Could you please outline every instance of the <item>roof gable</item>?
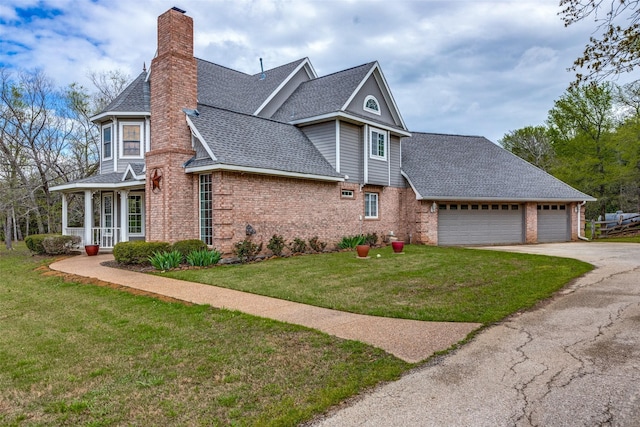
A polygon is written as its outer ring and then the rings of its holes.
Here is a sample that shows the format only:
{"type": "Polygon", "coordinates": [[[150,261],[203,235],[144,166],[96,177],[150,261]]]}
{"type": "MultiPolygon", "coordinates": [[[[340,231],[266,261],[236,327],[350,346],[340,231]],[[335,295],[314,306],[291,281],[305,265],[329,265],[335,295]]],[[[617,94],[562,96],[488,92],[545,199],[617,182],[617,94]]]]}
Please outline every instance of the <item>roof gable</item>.
{"type": "Polygon", "coordinates": [[[516,201],[594,201],[592,197],[579,191],[500,147],[483,137],[434,134],[413,132],[411,137],[402,140],[402,172],[416,192],[419,199],[442,200],[493,200],[516,201]]]}
{"type": "Polygon", "coordinates": [[[288,124],[200,104],[198,108],[199,114],[188,119],[202,143],[207,146],[211,156],[206,159],[194,159],[187,165],[191,168],[223,165],[294,173],[335,178],[343,178],[332,167],[300,129],[288,124]]]}
{"type": "MultiPolygon", "coordinates": [[[[252,75],[247,74],[218,65],[201,59],[197,59],[198,75],[198,101],[202,104],[248,114],[255,114],[283,85],[300,67],[308,63],[308,59],[304,58],[269,70],[264,71],[264,78],[262,78],[262,72],[252,75]]],[[[309,64],[308,70],[312,70],[309,64]]]]}

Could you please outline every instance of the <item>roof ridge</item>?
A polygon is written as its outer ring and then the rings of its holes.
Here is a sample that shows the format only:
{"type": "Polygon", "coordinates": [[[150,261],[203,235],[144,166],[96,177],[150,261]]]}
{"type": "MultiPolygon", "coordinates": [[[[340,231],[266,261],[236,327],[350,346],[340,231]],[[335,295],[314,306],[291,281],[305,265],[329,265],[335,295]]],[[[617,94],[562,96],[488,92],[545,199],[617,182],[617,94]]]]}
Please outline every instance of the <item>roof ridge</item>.
{"type": "Polygon", "coordinates": [[[449,136],[453,136],[467,138],[479,138],[488,139],[484,136],[480,135],[467,135],[459,134],[447,133],[429,132],[417,131],[409,130],[409,132],[413,134],[432,135],[449,136]]]}
{"type": "Polygon", "coordinates": [[[316,81],[342,73],[354,70],[358,68],[364,67],[367,66],[372,66],[378,61],[371,61],[371,62],[352,67],[342,70],[336,71],[332,73],[322,76],[316,78],[308,81],[316,81]]]}
{"type": "Polygon", "coordinates": [[[201,61],[208,64],[214,65],[218,67],[223,68],[227,70],[232,71],[236,73],[241,74],[247,77],[252,77],[252,75],[243,72],[223,65],[207,60],[200,58],[195,57],[196,60],[201,61]]]}
{"type": "MultiPolygon", "coordinates": [[[[289,66],[293,64],[297,64],[302,63],[305,59],[309,58],[305,57],[287,63],[285,64],[280,65],[273,68],[267,69],[264,70],[265,73],[289,66]]],[[[262,72],[262,71],[251,75],[253,77],[259,76],[262,72]]]]}

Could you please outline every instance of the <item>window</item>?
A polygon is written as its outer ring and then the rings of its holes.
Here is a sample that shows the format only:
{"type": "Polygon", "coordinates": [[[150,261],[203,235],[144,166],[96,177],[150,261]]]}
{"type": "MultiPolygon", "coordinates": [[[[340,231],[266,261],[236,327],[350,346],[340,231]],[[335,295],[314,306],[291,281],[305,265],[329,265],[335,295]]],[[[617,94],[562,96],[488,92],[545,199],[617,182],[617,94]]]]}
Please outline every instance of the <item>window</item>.
{"type": "Polygon", "coordinates": [[[440,210],[445,210],[447,209],[447,205],[445,204],[440,204],[438,208],[440,210]]]}
{"type": "Polygon", "coordinates": [[[370,144],[371,148],[370,153],[370,157],[377,158],[382,160],[386,160],[386,132],[376,129],[372,128],[370,134],[370,144]]]}
{"type": "Polygon", "coordinates": [[[365,98],[365,99],[363,107],[364,110],[375,114],[380,115],[380,109],[379,104],[377,100],[374,96],[370,95],[365,98]]]}
{"type": "Polygon", "coordinates": [[[200,239],[208,245],[213,245],[213,219],[212,196],[212,176],[209,174],[205,175],[200,175],[200,239]]]}
{"type": "Polygon", "coordinates": [[[121,146],[121,157],[142,157],[143,155],[142,147],[143,147],[141,136],[142,132],[141,133],[142,125],[139,123],[122,123],[120,127],[122,143],[121,146]]]}
{"type": "Polygon", "coordinates": [[[143,206],[144,202],[143,195],[137,195],[133,194],[128,196],[128,219],[129,235],[135,235],[140,236],[144,235],[144,223],[143,206]]]}
{"type": "Polygon", "coordinates": [[[460,209],[463,210],[468,210],[468,205],[466,204],[462,204],[461,206],[460,204],[460,209]]]}
{"type": "Polygon", "coordinates": [[[108,159],[112,158],[112,128],[110,124],[109,126],[105,126],[102,130],[103,148],[103,159],[108,159]]]}
{"type": "Polygon", "coordinates": [[[458,209],[458,205],[456,204],[450,204],[449,207],[450,210],[456,210],[458,209]]]}
{"type": "Polygon", "coordinates": [[[512,209],[514,211],[519,210],[519,206],[517,205],[511,205],[511,211],[512,209]]]}
{"type": "Polygon", "coordinates": [[[353,190],[341,190],[341,197],[344,198],[352,198],[354,197],[354,193],[353,190]]]}
{"type": "Polygon", "coordinates": [[[364,202],[365,200],[365,218],[378,218],[378,193],[365,193],[364,202]]]}
{"type": "Polygon", "coordinates": [[[477,210],[479,209],[479,205],[475,204],[472,204],[471,207],[472,210],[477,210]]]}

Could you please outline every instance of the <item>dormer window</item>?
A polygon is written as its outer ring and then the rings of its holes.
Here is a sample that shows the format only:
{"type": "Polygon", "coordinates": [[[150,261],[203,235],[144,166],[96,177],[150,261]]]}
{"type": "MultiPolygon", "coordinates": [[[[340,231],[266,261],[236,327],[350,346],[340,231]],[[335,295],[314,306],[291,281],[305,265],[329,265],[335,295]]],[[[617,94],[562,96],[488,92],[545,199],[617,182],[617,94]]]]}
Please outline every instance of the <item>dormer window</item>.
{"type": "Polygon", "coordinates": [[[364,103],[363,109],[368,112],[380,115],[380,109],[378,101],[374,96],[370,95],[365,98],[364,103]]]}

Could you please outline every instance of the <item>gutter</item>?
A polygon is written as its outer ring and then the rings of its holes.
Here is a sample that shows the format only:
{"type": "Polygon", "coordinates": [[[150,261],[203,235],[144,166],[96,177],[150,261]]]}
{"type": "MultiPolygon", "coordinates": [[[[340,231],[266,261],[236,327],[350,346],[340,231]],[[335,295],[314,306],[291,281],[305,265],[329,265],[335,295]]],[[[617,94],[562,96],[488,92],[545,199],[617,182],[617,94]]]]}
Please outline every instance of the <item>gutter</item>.
{"type": "Polygon", "coordinates": [[[586,241],[589,241],[589,239],[585,237],[580,235],[581,229],[581,207],[585,205],[587,201],[582,201],[582,203],[577,204],[577,217],[578,215],[577,222],[577,235],[578,239],[586,241]]]}

